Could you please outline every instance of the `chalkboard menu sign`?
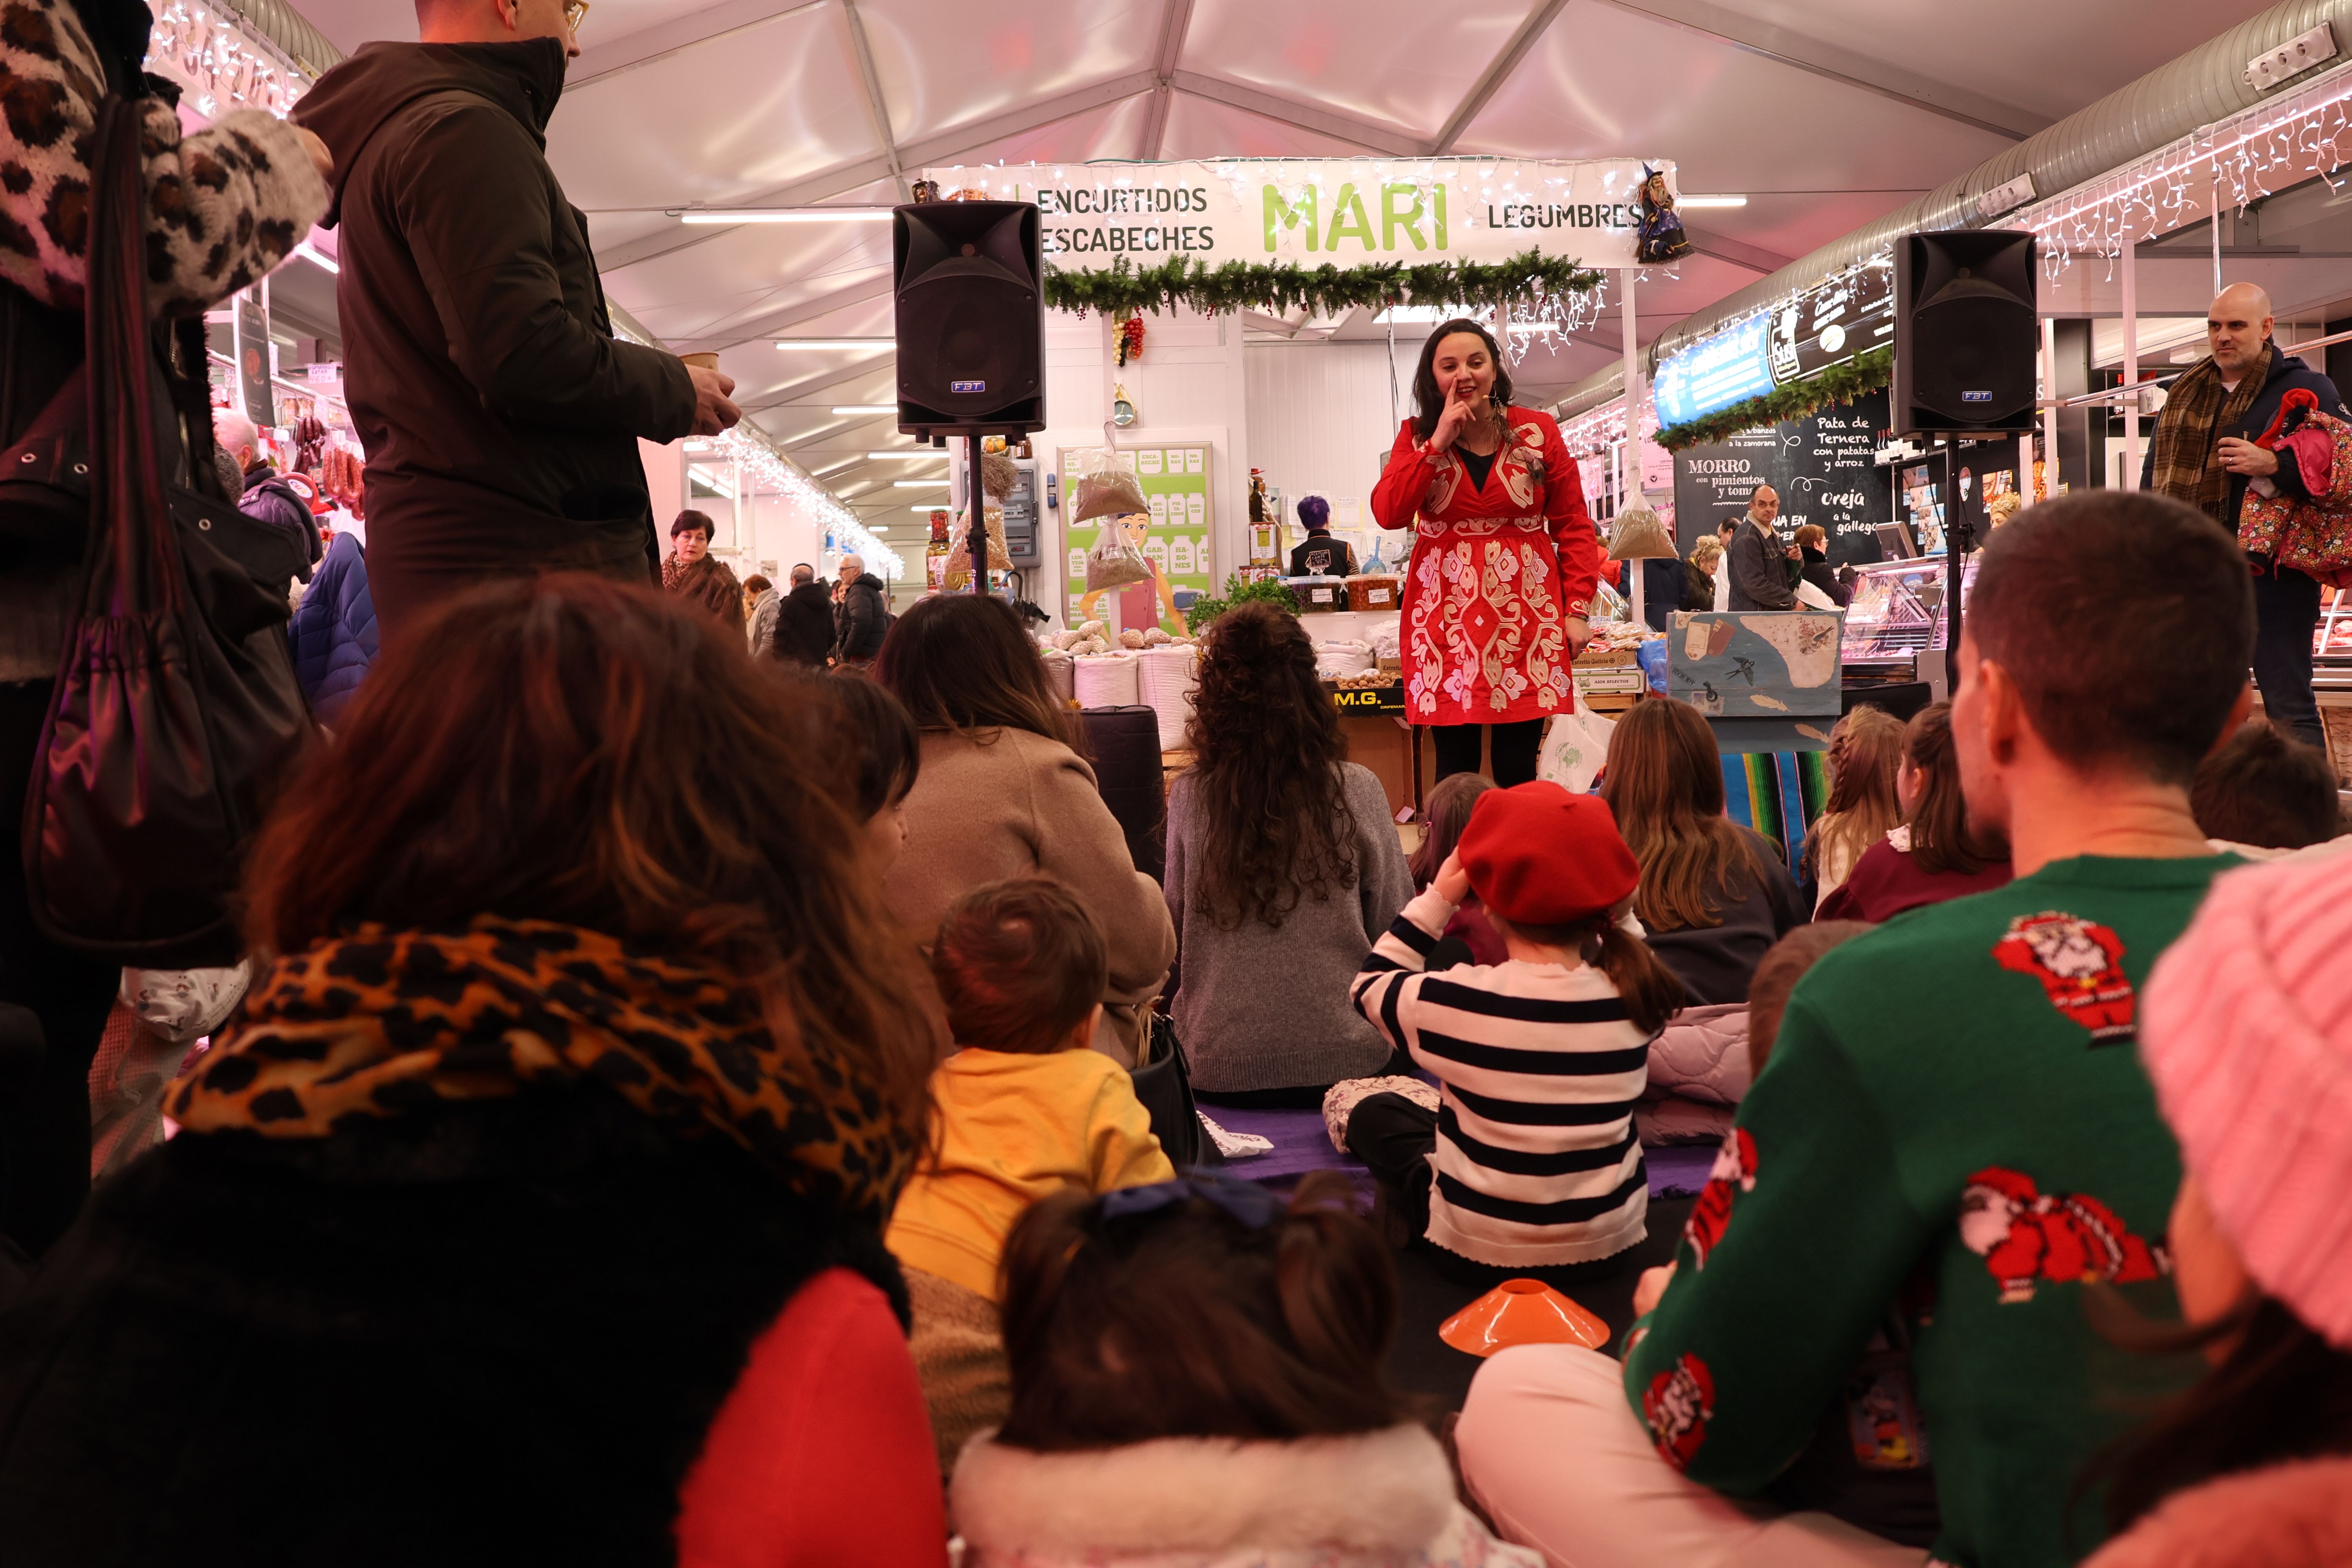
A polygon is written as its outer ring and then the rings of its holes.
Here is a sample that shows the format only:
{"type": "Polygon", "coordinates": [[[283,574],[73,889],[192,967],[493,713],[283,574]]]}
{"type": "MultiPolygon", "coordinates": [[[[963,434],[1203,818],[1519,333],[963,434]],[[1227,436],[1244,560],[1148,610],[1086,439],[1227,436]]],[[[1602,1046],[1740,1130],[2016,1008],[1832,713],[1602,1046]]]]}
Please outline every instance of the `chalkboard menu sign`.
{"type": "Polygon", "coordinates": [[[1785,540],[1804,522],[1817,523],[1828,532],[1828,556],[1832,564],[1877,561],[1882,558],[1874,528],[1893,516],[1892,477],[1872,461],[1888,421],[1888,396],[1882,391],[1864,395],[1851,405],[1827,407],[1804,419],[1742,431],[1722,443],[1691,447],[1674,455],[1674,486],[1678,547],[1685,556],[1699,538],[1747,511],[1749,496],[1759,483],[1770,484],[1781,499],[1777,526],[1785,540]]]}

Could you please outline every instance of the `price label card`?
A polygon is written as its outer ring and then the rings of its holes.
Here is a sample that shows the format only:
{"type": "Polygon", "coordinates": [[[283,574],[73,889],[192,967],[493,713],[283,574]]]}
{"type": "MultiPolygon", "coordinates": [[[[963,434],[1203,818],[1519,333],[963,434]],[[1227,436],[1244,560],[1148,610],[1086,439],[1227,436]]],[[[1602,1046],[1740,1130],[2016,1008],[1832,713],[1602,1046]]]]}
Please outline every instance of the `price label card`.
{"type": "Polygon", "coordinates": [[[1184,472],[1189,475],[1201,475],[1203,471],[1203,452],[1199,447],[1184,449],[1184,472]]]}
{"type": "Polygon", "coordinates": [[[1139,475],[1143,476],[1157,476],[1162,473],[1164,458],[1162,449],[1140,449],[1137,455],[1139,475]]]}
{"type": "Polygon", "coordinates": [[[1203,525],[1205,519],[1205,496],[1195,490],[1184,498],[1184,506],[1190,525],[1196,527],[1203,525]]]}
{"type": "Polygon", "coordinates": [[[1169,514],[1170,498],[1164,494],[1155,493],[1148,498],[1150,511],[1155,522],[1164,521],[1169,514]]]}

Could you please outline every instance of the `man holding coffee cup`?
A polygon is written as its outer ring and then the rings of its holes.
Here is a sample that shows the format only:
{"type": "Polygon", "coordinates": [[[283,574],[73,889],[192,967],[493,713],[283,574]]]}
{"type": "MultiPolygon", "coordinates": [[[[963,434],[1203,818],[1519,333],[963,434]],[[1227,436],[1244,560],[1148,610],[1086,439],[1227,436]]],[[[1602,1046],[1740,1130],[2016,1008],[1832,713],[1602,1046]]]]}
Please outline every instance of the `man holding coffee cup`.
{"type": "Polygon", "coordinates": [[[583,0],[416,0],[421,44],[371,43],[321,78],[294,113],[336,152],[327,226],[340,228],[338,292],[350,409],[365,450],[371,594],[387,644],[436,601],[488,578],[560,567],[654,584],[660,556],[638,443],[720,433],[739,421],[731,379],[715,369],[613,337],[583,216],[570,205],[544,156],[544,133],[588,6],[583,0]]]}

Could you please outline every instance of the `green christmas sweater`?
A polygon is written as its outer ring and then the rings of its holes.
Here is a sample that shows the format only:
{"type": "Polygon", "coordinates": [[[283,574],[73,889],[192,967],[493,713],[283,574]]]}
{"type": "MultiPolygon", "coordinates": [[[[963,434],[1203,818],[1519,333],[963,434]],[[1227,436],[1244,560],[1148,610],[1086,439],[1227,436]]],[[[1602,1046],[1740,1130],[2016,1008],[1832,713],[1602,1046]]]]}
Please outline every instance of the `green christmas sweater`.
{"type": "Polygon", "coordinates": [[[2068,1492],[2094,1453],[2130,1425],[2129,1404],[2177,1387],[2182,1366],[2126,1355],[2097,1337],[2084,1315],[2083,1282],[2107,1280],[2155,1315],[2174,1315],[2163,1233],[2181,1171],[2133,1042],[2137,992],[2160,952],[2183,931],[2214,875],[2240,862],[2221,857],[2165,861],[2084,858],[2058,862],[1995,891],[1906,913],[1830,952],[1796,987],[1766,1069],[1752,1087],[1677,1248],[1678,1271],[1657,1309],[1628,1335],[1626,1389],[1663,1456],[1693,1478],[1736,1495],[1760,1492],[1807,1445],[1824,1409],[1843,1403],[1858,1461],[1880,1468],[1932,1464],[1944,1530],[1934,1555],[1961,1568],[2036,1568],[2070,1563],[2101,1539],[2092,1499],[2068,1512],[2068,1492]],[[1911,1342],[1910,1360],[1883,1353],[1888,1325],[1911,1342]]]}

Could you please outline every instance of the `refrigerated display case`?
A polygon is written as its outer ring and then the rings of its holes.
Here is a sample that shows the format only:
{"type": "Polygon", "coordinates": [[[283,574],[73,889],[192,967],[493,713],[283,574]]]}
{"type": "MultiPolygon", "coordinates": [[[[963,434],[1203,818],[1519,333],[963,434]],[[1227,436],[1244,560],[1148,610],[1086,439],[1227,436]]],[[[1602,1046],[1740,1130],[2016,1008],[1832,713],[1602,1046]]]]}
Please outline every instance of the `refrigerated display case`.
{"type": "MultiPolygon", "coordinates": [[[[1852,602],[1846,611],[1841,658],[1847,667],[1877,663],[1909,663],[1919,651],[1945,648],[1948,622],[1944,612],[1948,562],[1941,556],[1889,561],[1857,566],[1852,602]]],[[[1964,569],[1962,606],[1977,569],[1972,560],[1964,569]]]]}

